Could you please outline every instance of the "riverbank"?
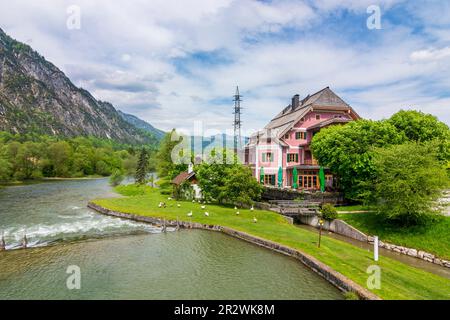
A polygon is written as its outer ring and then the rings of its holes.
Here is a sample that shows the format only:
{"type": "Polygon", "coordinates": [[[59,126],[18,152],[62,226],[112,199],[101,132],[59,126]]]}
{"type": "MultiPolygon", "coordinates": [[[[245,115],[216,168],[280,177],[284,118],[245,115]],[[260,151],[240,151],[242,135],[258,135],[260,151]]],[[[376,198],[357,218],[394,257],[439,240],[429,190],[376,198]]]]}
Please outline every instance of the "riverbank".
{"type": "Polygon", "coordinates": [[[322,238],[321,249],[317,248],[317,236],[312,232],[300,229],[288,223],[281,215],[268,211],[243,209],[239,209],[239,216],[232,207],[212,205],[207,204],[204,210],[199,203],[169,201],[155,190],[149,189],[145,195],[119,198],[103,199],[94,200],[93,203],[109,210],[130,214],[142,217],[150,217],[176,221],[184,220],[188,222],[225,227],[285,246],[293,250],[297,250],[318,260],[362,287],[366,287],[366,283],[369,276],[366,271],[369,266],[377,264],[381,269],[382,275],[381,288],[370,290],[375,294],[384,299],[450,299],[450,281],[446,279],[383,256],[376,264],[372,258],[372,253],[343,242],[327,237],[322,238]],[[167,208],[159,208],[158,203],[164,200],[167,204],[167,208]],[[187,216],[189,211],[193,212],[192,218],[187,216]],[[209,216],[205,216],[204,211],[208,211],[209,216]],[[257,218],[257,223],[253,223],[253,218],[257,218]]]}

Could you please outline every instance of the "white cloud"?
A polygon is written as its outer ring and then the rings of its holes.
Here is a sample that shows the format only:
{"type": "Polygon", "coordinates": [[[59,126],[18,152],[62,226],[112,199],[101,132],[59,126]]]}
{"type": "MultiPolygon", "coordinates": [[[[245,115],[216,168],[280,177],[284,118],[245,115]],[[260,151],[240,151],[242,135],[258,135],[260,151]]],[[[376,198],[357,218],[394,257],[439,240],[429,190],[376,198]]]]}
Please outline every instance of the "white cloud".
{"type": "Polygon", "coordinates": [[[165,130],[175,127],[192,128],[194,121],[201,119],[209,126],[223,130],[231,127],[234,88],[238,83],[244,96],[243,112],[244,129],[256,129],[264,125],[282,108],[289,103],[292,95],[298,93],[304,96],[328,85],[354,106],[364,116],[378,118],[389,115],[407,104],[425,110],[432,111],[449,124],[448,100],[443,93],[448,92],[450,67],[448,41],[449,27],[429,22],[441,7],[428,6],[424,13],[408,2],[389,0],[384,1],[322,0],[317,2],[288,0],[269,2],[242,0],[191,0],[182,2],[173,0],[135,1],[79,0],[82,22],[82,30],[67,30],[66,25],[66,7],[74,1],[41,0],[39,4],[24,0],[10,1],[0,0],[0,27],[12,36],[30,45],[63,70],[78,85],[90,90],[97,98],[112,102],[118,109],[132,113],[165,130]],[[383,30],[368,32],[356,38],[351,28],[343,34],[326,25],[328,18],[347,24],[346,16],[335,12],[346,9],[362,18],[352,25],[357,32],[359,24],[365,26],[366,9],[369,4],[380,4],[384,14],[393,7],[405,6],[405,11],[417,16],[425,25],[424,34],[414,32],[413,27],[383,20],[383,30]],[[197,52],[216,54],[220,52],[226,63],[218,64],[207,61],[185,59],[197,52]]]}
{"type": "Polygon", "coordinates": [[[445,48],[437,49],[428,49],[420,50],[412,52],[410,56],[412,61],[434,61],[442,59],[448,57],[450,57],[450,47],[443,47],[445,48]]]}

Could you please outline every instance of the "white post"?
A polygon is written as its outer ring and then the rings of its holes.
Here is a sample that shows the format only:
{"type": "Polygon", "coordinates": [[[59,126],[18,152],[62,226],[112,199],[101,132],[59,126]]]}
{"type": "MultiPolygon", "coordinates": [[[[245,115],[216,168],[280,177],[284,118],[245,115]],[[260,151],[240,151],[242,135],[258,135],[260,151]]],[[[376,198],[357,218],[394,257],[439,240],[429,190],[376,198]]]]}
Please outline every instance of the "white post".
{"type": "Polygon", "coordinates": [[[378,236],[374,236],[374,261],[378,261],[378,247],[379,245],[378,236]]]}

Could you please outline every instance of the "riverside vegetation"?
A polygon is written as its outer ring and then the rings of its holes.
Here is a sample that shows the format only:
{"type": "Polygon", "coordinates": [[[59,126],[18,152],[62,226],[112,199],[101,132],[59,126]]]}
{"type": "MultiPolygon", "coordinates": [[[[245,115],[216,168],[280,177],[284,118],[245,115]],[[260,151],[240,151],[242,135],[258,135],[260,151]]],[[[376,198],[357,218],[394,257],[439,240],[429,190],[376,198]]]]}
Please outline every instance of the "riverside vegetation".
{"type": "MultiPolygon", "coordinates": [[[[4,132],[0,132],[0,183],[10,183],[16,181],[54,177],[72,178],[77,177],[86,177],[107,176],[120,173],[127,175],[133,174],[136,168],[138,151],[133,146],[119,143],[109,140],[92,137],[60,138],[43,135],[14,135],[4,132]]],[[[149,153],[153,152],[153,148],[149,146],[149,153]]]]}

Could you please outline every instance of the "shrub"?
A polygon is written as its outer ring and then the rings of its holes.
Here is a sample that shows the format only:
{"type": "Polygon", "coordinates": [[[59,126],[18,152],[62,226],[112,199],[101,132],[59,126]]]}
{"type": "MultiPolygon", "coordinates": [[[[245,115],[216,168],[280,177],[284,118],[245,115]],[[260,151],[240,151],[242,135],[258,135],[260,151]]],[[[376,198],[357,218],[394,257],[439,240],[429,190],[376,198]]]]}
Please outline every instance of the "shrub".
{"type": "Polygon", "coordinates": [[[326,220],[332,220],[337,219],[338,215],[337,213],[337,209],[331,204],[326,203],[325,205],[324,203],[321,209],[322,218],[326,220]]]}
{"type": "Polygon", "coordinates": [[[110,177],[109,180],[109,184],[114,187],[120,185],[124,179],[125,178],[123,174],[120,170],[114,170],[114,171],[110,177]]]}
{"type": "Polygon", "coordinates": [[[344,296],[346,300],[359,300],[359,299],[358,295],[354,292],[353,291],[349,291],[345,293],[344,292],[344,296]]]}

